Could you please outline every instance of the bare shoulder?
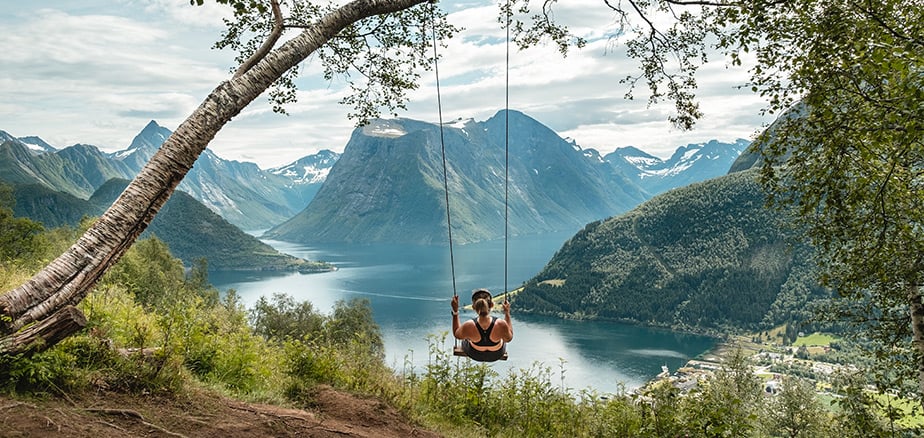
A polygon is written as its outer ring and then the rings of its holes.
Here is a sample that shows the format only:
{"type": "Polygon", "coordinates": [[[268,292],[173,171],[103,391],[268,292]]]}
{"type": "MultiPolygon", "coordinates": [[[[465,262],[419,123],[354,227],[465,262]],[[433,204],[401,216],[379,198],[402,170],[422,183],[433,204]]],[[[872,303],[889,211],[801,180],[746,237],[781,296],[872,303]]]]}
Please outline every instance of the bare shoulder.
{"type": "Polygon", "coordinates": [[[469,319],[462,322],[461,326],[460,324],[460,329],[466,331],[470,331],[475,330],[475,322],[469,319]]]}

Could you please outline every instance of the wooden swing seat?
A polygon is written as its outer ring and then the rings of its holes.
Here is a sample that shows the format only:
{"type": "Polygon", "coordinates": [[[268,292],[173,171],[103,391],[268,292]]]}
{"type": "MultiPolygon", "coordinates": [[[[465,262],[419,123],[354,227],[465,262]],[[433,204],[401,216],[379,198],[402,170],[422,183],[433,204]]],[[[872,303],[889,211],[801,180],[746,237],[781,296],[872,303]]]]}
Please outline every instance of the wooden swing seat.
{"type": "MultiPolygon", "coordinates": [[[[456,356],[464,357],[468,357],[468,356],[464,350],[462,349],[461,345],[455,345],[453,351],[453,355],[456,356]]],[[[501,358],[498,360],[506,360],[508,359],[508,355],[506,351],[505,351],[501,358]]]]}

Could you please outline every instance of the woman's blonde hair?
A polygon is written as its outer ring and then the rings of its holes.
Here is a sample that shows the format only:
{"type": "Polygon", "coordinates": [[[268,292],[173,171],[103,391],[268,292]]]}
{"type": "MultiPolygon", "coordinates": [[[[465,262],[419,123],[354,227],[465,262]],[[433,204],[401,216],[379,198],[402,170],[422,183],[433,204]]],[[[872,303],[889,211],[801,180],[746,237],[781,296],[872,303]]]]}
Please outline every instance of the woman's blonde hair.
{"type": "Polygon", "coordinates": [[[473,309],[481,316],[485,316],[489,314],[491,306],[491,300],[488,298],[478,298],[473,304],[473,309]]]}

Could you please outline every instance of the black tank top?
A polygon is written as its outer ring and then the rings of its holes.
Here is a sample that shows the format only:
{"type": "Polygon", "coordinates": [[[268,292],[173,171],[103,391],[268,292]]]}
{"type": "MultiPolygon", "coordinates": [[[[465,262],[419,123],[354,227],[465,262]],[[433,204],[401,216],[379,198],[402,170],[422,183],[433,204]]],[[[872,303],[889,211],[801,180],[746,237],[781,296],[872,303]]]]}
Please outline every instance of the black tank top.
{"type": "Polygon", "coordinates": [[[473,318],[474,323],[480,334],[481,338],[475,345],[483,347],[492,347],[497,345],[501,342],[494,342],[490,339],[490,335],[497,319],[496,317],[493,317],[489,326],[486,330],[482,328],[478,322],[478,317],[473,318]]]}

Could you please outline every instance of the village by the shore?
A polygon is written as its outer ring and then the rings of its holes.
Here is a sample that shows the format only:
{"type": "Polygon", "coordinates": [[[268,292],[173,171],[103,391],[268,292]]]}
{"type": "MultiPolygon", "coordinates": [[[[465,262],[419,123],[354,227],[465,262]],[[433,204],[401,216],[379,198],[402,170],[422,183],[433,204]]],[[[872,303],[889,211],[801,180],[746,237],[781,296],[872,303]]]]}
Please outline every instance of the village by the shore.
{"type": "Polygon", "coordinates": [[[821,354],[831,352],[830,337],[825,335],[799,333],[797,340],[790,345],[785,345],[777,338],[762,342],[754,338],[732,337],[721,342],[713,349],[696,358],[689,360],[684,366],[672,371],[666,366],[662,366],[662,372],[635,392],[642,394],[653,385],[667,380],[683,394],[692,391],[703,381],[725,367],[730,357],[739,354],[747,358],[754,374],[761,379],[765,395],[770,396],[777,394],[783,389],[785,379],[789,376],[798,377],[813,382],[818,393],[833,397],[837,396],[830,392],[830,379],[835,373],[852,371],[856,368],[851,365],[836,364],[813,359],[821,354]]]}

